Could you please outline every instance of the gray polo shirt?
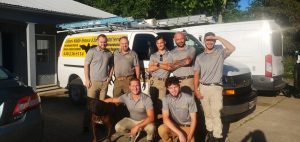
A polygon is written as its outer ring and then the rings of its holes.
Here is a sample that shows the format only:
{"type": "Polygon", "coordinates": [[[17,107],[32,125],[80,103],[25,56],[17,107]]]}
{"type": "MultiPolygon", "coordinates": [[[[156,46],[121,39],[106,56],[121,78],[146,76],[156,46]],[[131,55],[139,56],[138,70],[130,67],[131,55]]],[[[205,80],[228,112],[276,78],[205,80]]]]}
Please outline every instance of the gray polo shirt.
{"type": "Polygon", "coordinates": [[[169,111],[170,118],[178,124],[183,125],[190,125],[191,123],[191,118],[190,113],[192,113],[197,112],[197,108],[194,97],[193,95],[190,95],[186,93],[181,92],[178,97],[175,97],[170,94],[166,95],[166,96],[163,100],[163,106],[162,110],[165,111],[169,111]]]}
{"type": "Polygon", "coordinates": [[[212,53],[206,53],[204,52],[197,56],[195,61],[194,68],[195,71],[199,71],[200,73],[200,82],[203,83],[222,83],[223,65],[225,58],[229,56],[229,53],[225,52],[226,50],[221,46],[215,46],[212,53]]]}
{"type": "Polygon", "coordinates": [[[140,99],[135,102],[132,97],[130,93],[126,94],[125,94],[119,97],[119,101],[125,104],[126,105],[128,110],[130,114],[130,118],[135,120],[138,121],[145,119],[147,116],[147,110],[153,109],[153,104],[151,99],[150,96],[147,95],[143,93],[140,93],[140,99]]]}
{"type": "Polygon", "coordinates": [[[100,49],[100,47],[96,46],[98,47],[92,48],[89,50],[88,51],[85,59],[85,63],[88,64],[89,64],[90,71],[89,76],[90,74],[90,80],[93,81],[106,81],[108,77],[110,68],[112,65],[112,53],[108,50],[107,49],[105,50],[100,49]]]}
{"type": "Polygon", "coordinates": [[[139,64],[139,60],[137,55],[135,51],[129,50],[127,54],[122,55],[121,50],[116,50],[114,53],[114,72],[116,77],[125,76],[133,75],[134,73],[134,67],[138,66],[139,64]]]}
{"type": "MultiPolygon", "coordinates": [[[[172,63],[172,59],[170,55],[170,53],[171,52],[167,51],[163,54],[161,54],[158,52],[154,53],[150,56],[150,60],[149,64],[153,64],[154,62],[159,63],[172,63]],[[161,58],[162,56],[162,61],[160,60],[161,58]]],[[[169,71],[163,69],[159,69],[151,73],[152,77],[161,78],[167,78],[169,75],[169,71]]]]}
{"type": "MultiPolygon", "coordinates": [[[[191,46],[185,46],[183,50],[179,50],[178,47],[174,48],[171,52],[172,61],[173,63],[177,61],[175,60],[181,60],[187,57],[193,58],[191,59],[194,60],[196,52],[195,47],[191,46]]],[[[194,74],[193,69],[193,68],[192,64],[187,66],[181,67],[179,68],[174,71],[173,72],[174,76],[180,77],[192,75],[194,74]]]]}

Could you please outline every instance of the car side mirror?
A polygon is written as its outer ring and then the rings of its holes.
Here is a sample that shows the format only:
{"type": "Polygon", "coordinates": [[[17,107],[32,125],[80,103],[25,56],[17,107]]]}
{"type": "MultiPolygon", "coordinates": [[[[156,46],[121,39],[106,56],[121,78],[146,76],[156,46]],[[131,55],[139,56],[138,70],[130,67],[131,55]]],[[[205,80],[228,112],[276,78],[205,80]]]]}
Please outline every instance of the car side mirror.
{"type": "Polygon", "coordinates": [[[202,35],[198,35],[200,36],[198,37],[199,41],[203,42],[202,41],[202,35]]]}

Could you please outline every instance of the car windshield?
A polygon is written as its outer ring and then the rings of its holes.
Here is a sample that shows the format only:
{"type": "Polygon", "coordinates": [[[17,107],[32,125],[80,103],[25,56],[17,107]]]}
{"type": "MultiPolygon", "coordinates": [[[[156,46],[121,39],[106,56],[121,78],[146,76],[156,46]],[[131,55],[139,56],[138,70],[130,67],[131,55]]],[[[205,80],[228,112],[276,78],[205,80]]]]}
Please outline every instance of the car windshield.
{"type": "Polygon", "coordinates": [[[9,78],[9,74],[7,72],[7,70],[6,72],[4,68],[0,68],[0,80],[4,80],[9,78]]]}

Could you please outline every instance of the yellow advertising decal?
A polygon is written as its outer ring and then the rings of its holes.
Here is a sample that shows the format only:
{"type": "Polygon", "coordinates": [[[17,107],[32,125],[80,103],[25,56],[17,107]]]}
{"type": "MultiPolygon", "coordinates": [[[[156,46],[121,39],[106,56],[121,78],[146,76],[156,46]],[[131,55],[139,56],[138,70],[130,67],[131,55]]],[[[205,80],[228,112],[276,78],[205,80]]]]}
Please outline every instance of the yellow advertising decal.
{"type": "MultiPolygon", "coordinates": [[[[63,46],[62,55],[64,57],[85,57],[89,49],[97,46],[97,42],[96,40],[97,36],[80,36],[78,37],[73,37],[66,39],[66,40],[63,46]]],[[[124,36],[128,36],[125,34],[119,34],[117,35],[107,35],[108,41],[107,45],[107,49],[113,52],[114,51],[119,48],[119,38],[123,37],[124,36]]]]}

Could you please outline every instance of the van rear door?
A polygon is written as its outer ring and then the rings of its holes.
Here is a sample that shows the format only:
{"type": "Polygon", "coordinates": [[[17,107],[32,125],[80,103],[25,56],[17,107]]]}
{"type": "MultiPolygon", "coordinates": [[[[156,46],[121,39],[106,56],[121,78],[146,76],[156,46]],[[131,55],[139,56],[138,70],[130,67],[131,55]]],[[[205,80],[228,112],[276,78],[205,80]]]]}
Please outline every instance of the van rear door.
{"type": "Polygon", "coordinates": [[[272,47],[271,49],[273,54],[272,57],[272,76],[278,76],[283,75],[284,71],[283,62],[282,64],[283,58],[283,47],[282,36],[281,32],[277,31],[273,32],[272,35],[271,40],[272,38],[271,47],[272,47]]]}

